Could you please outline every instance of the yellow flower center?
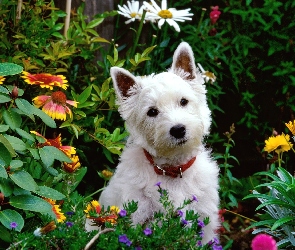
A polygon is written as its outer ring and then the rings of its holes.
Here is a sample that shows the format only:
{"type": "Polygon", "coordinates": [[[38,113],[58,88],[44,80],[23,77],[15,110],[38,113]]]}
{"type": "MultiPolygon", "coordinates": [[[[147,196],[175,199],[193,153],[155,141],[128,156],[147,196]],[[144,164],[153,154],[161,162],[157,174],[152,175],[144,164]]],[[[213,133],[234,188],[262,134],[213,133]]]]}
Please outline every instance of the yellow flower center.
{"type": "Polygon", "coordinates": [[[135,18],[137,14],[138,13],[132,12],[134,13],[130,13],[130,16],[133,18],[135,18]]]}
{"type": "Polygon", "coordinates": [[[57,104],[64,105],[66,104],[66,95],[61,91],[55,91],[57,92],[53,92],[51,96],[52,101],[57,104]]]}
{"type": "Polygon", "coordinates": [[[173,17],[172,13],[168,10],[162,10],[157,14],[161,17],[167,19],[168,18],[172,18],[173,17]]]}

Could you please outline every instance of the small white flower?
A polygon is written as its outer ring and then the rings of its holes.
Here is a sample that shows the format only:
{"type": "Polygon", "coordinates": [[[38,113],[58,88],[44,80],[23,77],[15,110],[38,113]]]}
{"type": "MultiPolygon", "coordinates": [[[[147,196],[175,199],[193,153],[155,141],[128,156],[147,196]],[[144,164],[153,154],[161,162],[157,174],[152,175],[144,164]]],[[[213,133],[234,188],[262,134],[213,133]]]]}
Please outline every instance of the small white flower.
{"type": "Polygon", "coordinates": [[[200,69],[202,73],[203,74],[201,74],[205,81],[206,82],[210,81],[210,79],[212,83],[215,82],[216,78],[216,75],[215,77],[214,73],[207,71],[205,71],[201,65],[202,64],[197,63],[197,64],[200,69]]]}
{"type": "Polygon", "coordinates": [[[33,233],[36,237],[41,237],[42,235],[41,228],[37,228],[33,233]]]}
{"type": "Polygon", "coordinates": [[[169,25],[174,27],[174,28],[178,33],[180,30],[180,28],[177,22],[184,22],[185,20],[189,20],[193,19],[189,16],[193,16],[193,13],[189,13],[190,9],[190,8],[183,10],[176,10],[175,8],[171,8],[167,9],[167,0],[162,0],[161,4],[161,8],[158,6],[154,0],[150,0],[151,4],[145,1],[143,3],[147,10],[148,11],[146,15],[148,20],[158,20],[158,26],[160,30],[162,26],[165,22],[166,21],[169,25]]]}
{"type": "Polygon", "coordinates": [[[139,9],[139,2],[137,1],[132,0],[131,2],[129,1],[127,1],[127,7],[125,4],[122,6],[118,5],[119,10],[118,13],[130,19],[125,22],[127,24],[129,24],[130,22],[134,22],[137,18],[137,20],[140,20],[142,15],[144,6],[141,6],[139,9]]]}

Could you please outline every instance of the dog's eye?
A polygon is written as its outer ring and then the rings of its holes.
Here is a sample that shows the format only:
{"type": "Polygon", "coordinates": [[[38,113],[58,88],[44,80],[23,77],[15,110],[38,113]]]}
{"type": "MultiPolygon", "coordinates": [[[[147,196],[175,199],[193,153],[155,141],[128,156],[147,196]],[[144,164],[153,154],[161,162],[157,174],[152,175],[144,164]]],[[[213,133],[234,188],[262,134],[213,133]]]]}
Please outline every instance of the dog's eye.
{"type": "Polygon", "coordinates": [[[148,116],[153,117],[157,116],[159,112],[158,110],[154,108],[150,108],[147,113],[148,116]]]}
{"type": "Polygon", "coordinates": [[[182,106],[186,106],[188,104],[188,100],[184,98],[183,97],[180,101],[180,105],[182,106]]]}

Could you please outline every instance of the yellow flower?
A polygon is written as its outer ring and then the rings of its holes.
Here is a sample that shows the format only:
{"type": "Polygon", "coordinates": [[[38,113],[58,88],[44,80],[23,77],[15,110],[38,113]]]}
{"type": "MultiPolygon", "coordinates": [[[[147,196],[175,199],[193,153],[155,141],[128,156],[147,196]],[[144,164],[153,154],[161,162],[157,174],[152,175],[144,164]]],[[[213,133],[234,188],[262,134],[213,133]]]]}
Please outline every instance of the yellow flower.
{"type": "Polygon", "coordinates": [[[274,149],[276,153],[280,153],[282,152],[289,151],[293,145],[289,142],[290,138],[290,136],[288,135],[284,135],[284,133],[281,134],[283,135],[272,136],[267,140],[265,140],[265,145],[264,150],[268,152],[268,153],[274,151],[274,149]]]}
{"type": "Polygon", "coordinates": [[[112,172],[108,170],[104,170],[101,172],[104,178],[105,177],[107,179],[111,178],[113,176],[113,172],[112,172]]]}
{"type": "Polygon", "coordinates": [[[120,211],[119,207],[115,206],[111,206],[110,209],[110,213],[113,214],[118,214],[120,211]]]}
{"type": "Polygon", "coordinates": [[[293,135],[295,135],[295,119],[292,123],[292,121],[289,121],[289,123],[285,123],[285,124],[293,135]]]}
{"type": "Polygon", "coordinates": [[[29,73],[25,71],[23,71],[23,76],[20,77],[24,78],[26,83],[33,85],[38,85],[42,88],[48,88],[51,90],[52,90],[54,86],[60,87],[67,90],[68,84],[65,84],[68,82],[64,76],[60,75],[55,76],[48,73],[32,74],[29,73]]]}
{"type": "Polygon", "coordinates": [[[60,205],[57,205],[55,200],[50,199],[48,198],[44,198],[46,201],[52,205],[52,210],[56,217],[57,222],[64,222],[66,219],[65,214],[61,212],[60,205]]]}
{"type": "Polygon", "coordinates": [[[56,216],[57,221],[60,222],[60,223],[65,221],[66,219],[65,215],[63,215],[65,214],[61,212],[60,205],[53,205],[53,208],[52,209],[54,213],[56,216]]]}
{"type": "Polygon", "coordinates": [[[3,76],[0,76],[0,84],[4,84],[3,83],[5,79],[3,76]]]}
{"type": "Polygon", "coordinates": [[[91,217],[91,215],[95,214],[99,215],[101,211],[101,207],[98,201],[96,200],[92,200],[89,204],[88,202],[86,209],[83,211],[86,213],[86,217],[91,217]]]}

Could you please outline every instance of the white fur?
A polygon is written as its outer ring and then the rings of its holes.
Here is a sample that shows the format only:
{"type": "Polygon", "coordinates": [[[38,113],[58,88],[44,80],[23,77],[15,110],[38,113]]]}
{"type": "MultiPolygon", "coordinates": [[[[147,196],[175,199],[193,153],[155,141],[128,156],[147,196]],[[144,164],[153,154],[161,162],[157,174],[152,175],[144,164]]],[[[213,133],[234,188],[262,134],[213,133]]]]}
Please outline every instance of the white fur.
{"type": "Polygon", "coordinates": [[[153,213],[162,209],[159,199],[156,183],[161,182],[161,187],[167,190],[170,198],[176,207],[181,205],[185,199],[192,199],[193,195],[197,196],[198,202],[193,202],[186,208],[195,210],[200,214],[201,218],[210,217],[210,223],[204,229],[204,243],[209,241],[215,236],[219,225],[218,212],[219,199],[218,194],[218,166],[211,158],[210,153],[202,144],[204,136],[208,134],[211,122],[210,113],[206,100],[206,91],[203,79],[200,73],[196,68],[191,47],[183,41],[174,53],[172,68],[169,71],[154,75],[143,77],[135,77],[126,70],[116,67],[111,68],[111,74],[113,81],[120,113],[125,120],[127,128],[130,134],[127,144],[123,152],[115,173],[105,190],[101,193],[100,203],[105,206],[117,205],[122,208],[123,204],[133,200],[138,202],[138,210],[134,213],[132,218],[134,223],[143,223],[153,217],[153,213]],[[186,163],[196,155],[195,163],[183,173],[183,178],[175,178],[156,174],[151,164],[144,155],[144,148],[152,155],[154,160],[158,165],[167,164],[175,166],[186,163]],[[169,132],[172,127],[179,124],[185,126],[186,132],[184,138],[178,139],[172,136],[169,132]],[[128,83],[134,82],[127,93],[122,90],[122,79],[128,83]],[[159,114],[153,118],[146,114],[151,107],[158,110],[159,114]],[[182,98],[188,99],[188,104],[184,106],[179,105],[182,98]],[[185,143],[179,144],[180,140],[185,140],[185,143]]]}

